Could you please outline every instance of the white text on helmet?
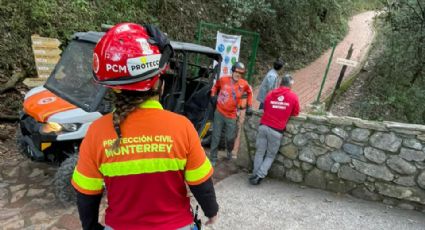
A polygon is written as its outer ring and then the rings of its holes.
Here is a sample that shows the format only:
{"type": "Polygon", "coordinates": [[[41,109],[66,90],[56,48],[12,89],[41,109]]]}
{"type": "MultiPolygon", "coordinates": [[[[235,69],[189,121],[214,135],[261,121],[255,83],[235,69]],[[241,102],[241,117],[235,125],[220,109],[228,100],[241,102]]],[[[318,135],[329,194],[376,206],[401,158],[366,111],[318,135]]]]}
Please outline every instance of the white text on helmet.
{"type": "Polygon", "coordinates": [[[158,69],[159,67],[159,63],[161,56],[161,54],[155,54],[157,55],[140,56],[142,57],[131,58],[127,59],[127,68],[130,75],[130,76],[134,76],[138,75],[143,74],[151,70],[158,69]]]}
{"type": "Polygon", "coordinates": [[[126,73],[127,71],[127,70],[126,66],[123,66],[115,64],[106,64],[106,71],[111,71],[117,73],[122,73],[122,72],[126,73]]]}
{"type": "Polygon", "coordinates": [[[139,38],[135,40],[140,44],[140,45],[143,51],[143,55],[144,54],[150,55],[148,54],[153,54],[153,51],[152,51],[148,42],[145,38],[139,38]]]}

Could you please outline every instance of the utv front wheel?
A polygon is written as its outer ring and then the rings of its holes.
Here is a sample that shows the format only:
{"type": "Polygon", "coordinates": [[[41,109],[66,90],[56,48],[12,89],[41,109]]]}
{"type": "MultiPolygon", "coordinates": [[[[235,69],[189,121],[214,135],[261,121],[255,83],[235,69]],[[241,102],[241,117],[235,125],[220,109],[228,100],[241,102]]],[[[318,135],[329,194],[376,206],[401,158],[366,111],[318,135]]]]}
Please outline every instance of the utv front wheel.
{"type": "Polygon", "coordinates": [[[78,158],[78,154],[74,153],[61,163],[61,164],[56,173],[54,179],[54,185],[56,197],[66,206],[76,203],[76,192],[71,184],[71,180],[74,169],[77,163],[78,158]]]}

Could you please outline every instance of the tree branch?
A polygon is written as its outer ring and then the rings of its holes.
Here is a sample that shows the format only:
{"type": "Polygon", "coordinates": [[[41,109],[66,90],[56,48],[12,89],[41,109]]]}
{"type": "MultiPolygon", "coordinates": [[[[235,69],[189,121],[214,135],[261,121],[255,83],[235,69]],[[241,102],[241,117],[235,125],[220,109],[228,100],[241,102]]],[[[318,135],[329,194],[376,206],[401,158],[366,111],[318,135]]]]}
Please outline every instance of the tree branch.
{"type": "Polygon", "coordinates": [[[15,72],[9,80],[1,87],[0,88],[0,94],[10,89],[15,87],[15,86],[21,79],[25,78],[26,74],[25,72],[15,72]]]}

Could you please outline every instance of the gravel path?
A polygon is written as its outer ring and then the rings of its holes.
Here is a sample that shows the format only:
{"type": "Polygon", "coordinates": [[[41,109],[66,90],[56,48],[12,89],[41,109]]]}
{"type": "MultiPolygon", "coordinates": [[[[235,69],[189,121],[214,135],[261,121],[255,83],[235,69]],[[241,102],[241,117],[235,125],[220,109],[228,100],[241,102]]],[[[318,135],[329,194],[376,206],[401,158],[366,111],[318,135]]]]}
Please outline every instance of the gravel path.
{"type": "Polygon", "coordinates": [[[205,228],[208,229],[256,230],[260,229],[275,230],[286,229],[295,230],[299,229],[306,230],[352,230],[363,229],[361,230],[401,230],[416,230],[425,229],[425,213],[408,210],[404,210],[380,203],[361,200],[348,196],[305,187],[266,178],[259,186],[253,186],[248,183],[248,174],[242,173],[230,176],[217,184],[216,190],[220,208],[219,221],[212,227],[205,228]]]}

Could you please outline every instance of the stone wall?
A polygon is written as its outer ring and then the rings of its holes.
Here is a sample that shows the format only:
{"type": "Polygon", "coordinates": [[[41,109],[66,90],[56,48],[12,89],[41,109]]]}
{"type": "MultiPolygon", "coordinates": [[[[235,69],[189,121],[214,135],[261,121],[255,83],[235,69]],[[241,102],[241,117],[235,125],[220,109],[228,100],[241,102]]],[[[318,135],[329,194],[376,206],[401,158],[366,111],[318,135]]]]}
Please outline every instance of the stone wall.
{"type": "MultiPolygon", "coordinates": [[[[349,117],[301,115],[289,121],[279,152],[268,175],[273,178],[283,179],[313,187],[341,193],[348,193],[363,199],[379,201],[404,208],[425,211],[425,126],[390,122],[373,122],[349,117]]],[[[255,138],[259,123],[260,113],[256,111],[253,116],[245,118],[245,120],[237,162],[241,166],[251,170],[255,151],[255,138]]]]}

